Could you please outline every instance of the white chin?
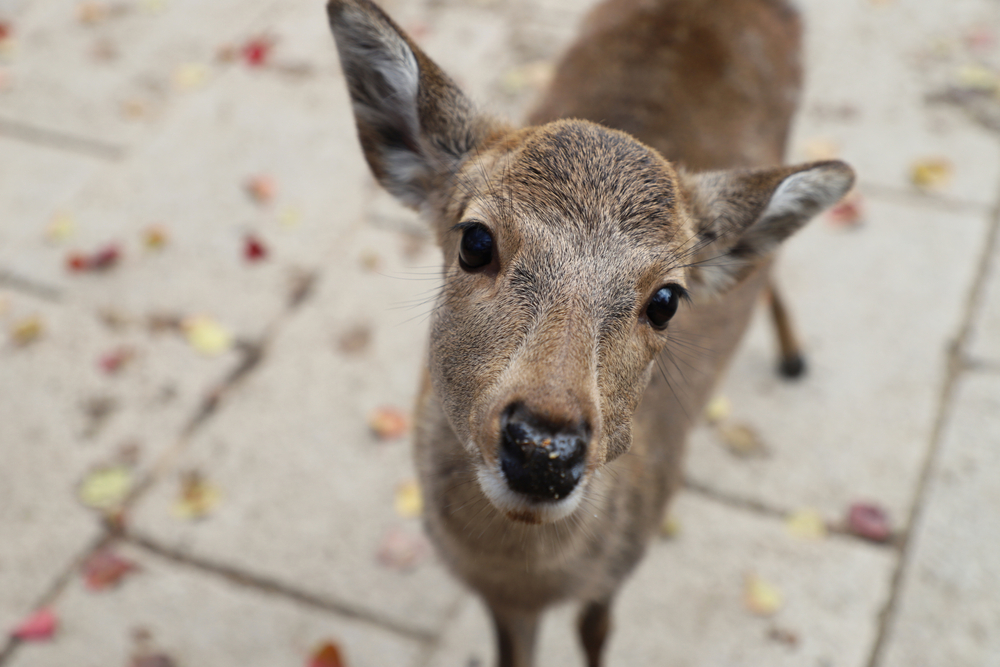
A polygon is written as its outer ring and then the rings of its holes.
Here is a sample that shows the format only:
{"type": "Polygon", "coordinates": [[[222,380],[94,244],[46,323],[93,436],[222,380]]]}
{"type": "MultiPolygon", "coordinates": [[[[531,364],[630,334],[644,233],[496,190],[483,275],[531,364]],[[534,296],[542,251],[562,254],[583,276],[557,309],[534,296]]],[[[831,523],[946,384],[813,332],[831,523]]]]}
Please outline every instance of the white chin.
{"type": "Polygon", "coordinates": [[[568,496],[555,501],[537,501],[513,491],[509,488],[503,475],[500,470],[480,465],[477,469],[477,476],[480,487],[487,498],[494,506],[513,520],[531,524],[541,524],[552,523],[570,515],[578,508],[582,500],[587,479],[582,479],[568,496]]]}

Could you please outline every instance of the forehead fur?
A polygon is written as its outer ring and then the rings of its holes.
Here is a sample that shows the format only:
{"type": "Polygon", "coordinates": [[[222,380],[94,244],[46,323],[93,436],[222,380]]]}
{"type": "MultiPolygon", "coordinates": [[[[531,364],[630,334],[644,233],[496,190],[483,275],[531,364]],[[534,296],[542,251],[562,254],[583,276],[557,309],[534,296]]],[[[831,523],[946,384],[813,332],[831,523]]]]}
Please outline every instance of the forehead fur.
{"type": "Polygon", "coordinates": [[[583,121],[558,121],[541,127],[528,137],[505,171],[504,178],[508,191],[516,197],[519,192],[530,192],[531,197],[518,202],[529,207],[542,224],[576,227],[579,231],[595,232],[610,225],[628,233],[655,234],[660,242],[668,239],[655,232],[661,231],[672,237],[669,224],[675,217],[677,202],[676,176],[669,164],[657,153],[626,134],[583,121]]]}

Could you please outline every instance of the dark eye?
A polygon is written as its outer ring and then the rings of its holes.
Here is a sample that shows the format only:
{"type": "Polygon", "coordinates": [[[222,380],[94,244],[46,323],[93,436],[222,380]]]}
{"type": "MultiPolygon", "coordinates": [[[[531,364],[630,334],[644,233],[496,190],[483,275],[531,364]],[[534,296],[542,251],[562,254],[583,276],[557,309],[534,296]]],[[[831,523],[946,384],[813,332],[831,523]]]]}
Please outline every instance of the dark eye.
{"type": "Polygon", "coordinates": [[[491,263],[493,255],[493,237],[487,228],[483,224],[475,223],[465,229],[461,241],[459,258],[461,267],[466,271],[470,271],[481,268],[491,263]]]}
{"type": "Polygon", "coordinates": [[[659,289],[653,296],[646,308],[646,317],[654,327],[660,329],[664,328],[677,311],[679,300],[684,295],[683,288],[676,285],[667,285],[659,289]]]}

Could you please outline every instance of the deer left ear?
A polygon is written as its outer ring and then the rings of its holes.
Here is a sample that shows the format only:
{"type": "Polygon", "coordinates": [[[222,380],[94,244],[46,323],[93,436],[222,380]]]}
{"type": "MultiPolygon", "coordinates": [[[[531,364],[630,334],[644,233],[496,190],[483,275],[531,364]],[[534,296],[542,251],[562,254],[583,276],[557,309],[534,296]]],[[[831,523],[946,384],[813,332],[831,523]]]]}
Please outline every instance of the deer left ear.
{"type": "Polygon", "coordinates": [[[841,161],[825,161],[794,166],[769,169],[707,172],[696,174],[682,174],[681,178],[695,222],[696,234],[690,254],[691,260],[689,278],[692,296],[697,299],[722,294],[737,284],[776,250],[779,245],[813,217],[841,199],[854,183],[854,171],[841,161]]]}

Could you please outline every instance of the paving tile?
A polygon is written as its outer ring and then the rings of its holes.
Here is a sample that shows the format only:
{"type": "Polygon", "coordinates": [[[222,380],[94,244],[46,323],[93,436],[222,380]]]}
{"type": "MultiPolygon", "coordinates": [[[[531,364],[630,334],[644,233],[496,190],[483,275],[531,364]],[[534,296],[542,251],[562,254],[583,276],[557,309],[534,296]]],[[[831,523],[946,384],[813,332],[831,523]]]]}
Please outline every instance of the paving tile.
{"type": "Polygon", "coordinates": [[[136,649],[135,634],[144,631],[149,634],[149,651],[168,655],[176,665],[232,665],[270,667],[277,665],[304,665],[321,644],[336,641],[347,664],[353,667],[415,666],[421,647],[418,642],[371,625],[302,606],[274,594],[264,593],[160,558],[135,549],[123,548],[121,554],[137,562],[141,570],[126,577],[116,588],[98,592],[89,591],[77,577],[53,608],[59,617],[59,630],[51,642],[21,645],[8,663],[11,667],[49,667],[62,664],[128,666],[136,649]]]}
{"type": "Polygon", "coordinates": [[[779,264],[779,277],[804,340],[809,365],[808,376],[797,382],[784,382],[775,375],[775,340],[762,308],[720,391],[733,402],[733,420],[756,428],[768,450],[767,456],[744,458],[731,454],[708,428],[696,431],[689,449],[689,475],[703,485],[780,508],[815,507],[830,521],[841,518],[850,502],[869,500],[882,504],[897,521],[908,514],[934,426],[949,344],[959,331],[976,267],[975,257],[987,231],[986,214],[965,214],[914,204],[900,204],[869,197],[868,224],[846,231],[819,218],[791,241],[779,264]]]}
{"type": "Polygon", "coordinates": [[[966,354],[974,360],[1000,364],[1000,246],[993,249],[983,284],[983,292],[973,320],[966,354]]]}
{"type": "MultiPolygon", "coordinates": [[[[889,551],[842,539],[810,541],[788,536],[781,522],[730,508],[691,494],[681,494],[672,510],[683,528],[675,540],[655,542],[616,603],[608,656],[608,665],[670,665],[678,667],[709,665],[824,665],[850,667],[866,665],[875,637],[879,610],[888,597],[888,582],[896,556],[889,551]],[[745,609],[742,601],[744,576],[751,571],[780,589],[785,605],[771,618],[756,617],[745,609]],[[796,638],[792,644],[769,636],[776,630],[796,638]]],[[[493,637],[483,606],[471,597],[466,600],[429,665],[490,664],[493,659],[493,637]]],[[[566,606],[547,616],[540,644],[540,664],[558,666],[583,664],[582,654],[576,645],[574,608],[566,606]]]]}
{"type": "Polygon", "coordinates": [[[31,608],[78,553],[98,535],[98,515],[78,501],[78,487],[91,469],[118,463],[126,448],[133,448],[136,480],[172,445],[212,384],[220,380],[236,361],[234,353],[211,359],[201,357],[175,336],[148,334],[143,326],[132,323],[113,331],[99,321],[97,314],[73,305],[52,304],[19,294],[3,292],[4,312],[0,316],[0,431],[4,463],[0,468],[0,604],[0,628],[6,628],[31,608]],[[35,342],[23,347],[11,343],[10,330],[32,316],[39,318],[45,330],[35,342]],[[100,369],[100,358],[124,347],[134,352],[134,359],[113,376],[100,369]]]}
{"type": "Polygon", "coordinates": [[[966,36],[974,29],[996,24],[1000,17],[996,4],[983,0],[914,3],[854,1],[833,3],[811,0],[801,3],[806,21],[805,93],[791,142],[793,160],[810,159],[810,144],[817,138],[839,144],[841,157],[856,167],[862,183],[914,190],[909,178],[914,162],[928,158],[944,158],[952,164],[955,176],[939,195],[984,204],[995,203],[1000,175],[1000,145],[997,136],[971,122],[961,110],[927,103],[927,97],[956,82],[961,67],[982,62],[983,54],[968,50],[966,36]]]}
{"type": "Polygon", "coordinates": [[[953,405],[922,504],[921,512],[914,531],[897,609],[888,633],[883,658],[878,664],[883,667],[992,666],[1000,665],[1000,605],[998,599],[1000,580],[996,556],[1000,538],[1000,515],[995,511],[1000,501],[1000,449],[1000,374],[968,373],[961,379],[953,401],[953,405]]]}
{"type": "MultiPolygon", "coordinates": [[[[397,572],[375,562],[384,536],[396,528],[416,537],[422,534],[418,520],[399,518],[392,507],[397,486],[414,478],[409,441],[378,442],[367,428],[367,414],[380,405],[397,406],[408,414],[414,398],[425,344],[426,319],[436,284],[438,253],[404,233],[365,227],[342,246],[338,259],[329,265],[311,302],[282,329],[260,370],[232,396],[226,406],[193,441],[176,470],[200,469],[224,494],[216,512],[196,524],[180,522],[169,513],[177,493],[176,476],[168,476],[140,503],[135,525],[146,536],[200,558],[225,563],[423,630],[436,630],[457,595],[457,587],[432,557],[411,572],[397,572]],[[360,327],[370,333],[364,351],[343,353],[340,340],[360,327]]],[[[390,225],[382,214],[378,224],[390,225]]]]}

